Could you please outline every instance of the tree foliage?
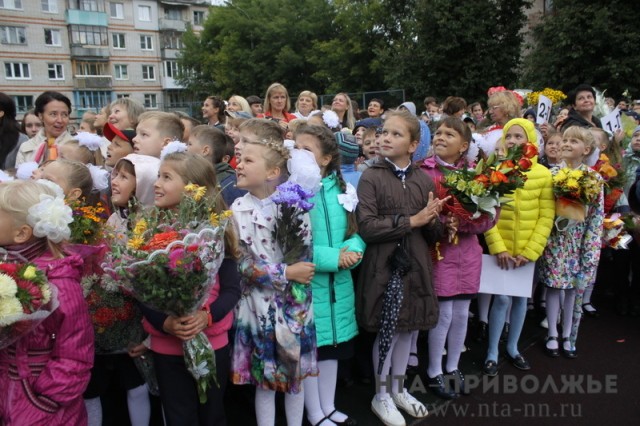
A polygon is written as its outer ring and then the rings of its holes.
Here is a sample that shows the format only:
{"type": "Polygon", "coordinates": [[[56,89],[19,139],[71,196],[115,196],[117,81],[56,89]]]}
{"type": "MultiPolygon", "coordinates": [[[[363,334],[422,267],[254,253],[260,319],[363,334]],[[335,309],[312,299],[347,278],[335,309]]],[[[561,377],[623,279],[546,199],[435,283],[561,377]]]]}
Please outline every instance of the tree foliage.
{"type": "Polygon", "coordinates": [[[602,90],[606,89],[608,95],[618,97],[626,90],[636,97],[640,97],[640,82],[636,75],[640,57],[639,43],[640,36],[635,27],[640,20],[640,9],[636,3],[625,0],[554,0],[554,12],[544,17],[539,25],[534,28],[533,33],[534,44],[525,61],[525,69],[523,81],[528,87],[538,90],[544,87],[551,87],[567,91],[582,83],[588,83],[602,90]]]}

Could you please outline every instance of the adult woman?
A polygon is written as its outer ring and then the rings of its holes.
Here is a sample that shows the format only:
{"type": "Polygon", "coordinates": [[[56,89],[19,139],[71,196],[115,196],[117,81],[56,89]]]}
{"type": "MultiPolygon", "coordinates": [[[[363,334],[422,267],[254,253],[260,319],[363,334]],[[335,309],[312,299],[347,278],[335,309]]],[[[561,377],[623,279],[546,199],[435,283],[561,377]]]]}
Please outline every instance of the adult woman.
{"type": "Polygon", "coordinates": [[[41,120],[43,124],[43,128],[32,138],[22,144],[19,149],[16,159],[16,167],[25,162],[34,161],[40,164],[48,160],[57,158],[58,154],[58,146],[73,138],[67,130],[69,122],[69,116],[71,112],[71,101],[64,95],[58,92],[52,91],[45,91],[35,100],[35,112],[41,120]]]}
{"type": "Polygon", "coordinates": [[[14,167],[17,153],[19,146],[28,139],[25,135],[21,134],[16,118],[16,107],[12,98],[1,92],[0,93],[0,170],[14,167]]]}
{"type": "Polygon", "coordinates": [[[203,118],[206,120],[206,124],[220,129],[224,131],[225,113],[225,106],[224,102],[221,97],[215,96],[210,96],[205,99],[203,104],[202,111],[203,118]]]}
{"type": "Polygon", "coordinates": [[[21,132],[27,136],[27,139],[34,137],[42,127],[42,122],[35,113],[33,109],[31,109],[23,115],[21,127],[21,132]]]}
{"type": "Polygon", "coordinates": [[[241,112],[239,111],[245,112],[249,114],[252,114],[251,108],[248,102],[244,97],[237,95],[233,95],[228,99],[226,110],[232,112],[241,112]]]}
{"type": "Polygon", "coordinates": [[[503,88],[503,90],[490,92],[488,103],[488,108],[491,120],[494,124],[487,128],[481,133],[482,137],[479,143],[480,148],[484,151],[485,155],[489,155],[495,151],[497,143],[502,136],[502,129],[507,122],[512,119],[520,116],[520,102],[514,92],[507,90],[503,88]]]}
{"type": "Polygon", "coordinates": [[[296,111],[293,115],[294,115],[298,118],[308,118],[312,114],[318,111],[317,104],[317,95],[313,92],[306,90],[300,93],[297,100],[295,105],[296,111]]]}
{"type": "Polygon", "coordinates": [[[353,110],[351,101],[349,97],[346,93],[342,92],[337,94],[336,94],[332,102],[331,109],[336,112],[340,120],[341,127],[345,128],[353,129],[355,125],[355,118],[353,110]]]}
{"type": "Polygon", "coordinates": [[[135,129],[138,123],[138,119],[141,114],[145,112],[145,109],[143,105],[131,98],[120,98],[112,102],[109,109],[108,122],[112,124],[120,130],[135,129]]]}
{"type": "Polygon", "coordinates": [[[291,121],[297,118],[296,116],[288,112],[291,108],[289,95],[286,88],[281,83],[274,83],[269,86],[266,92],[263,109],[264,113],[258,117],[264,118],[273,119],[283,124],[291,121]]]}
{"type": "Polygon", "coordinates": [[[103,135],[102,131],[105,125],[108,121],[108,118],[110,114],[110,105],[106,105],[101,108],[99,112],[96,116],[93,124],[99,135],[103,135]]]}
{"type": "Polygon", "coordinates": [[[592,115],[595,107],[595,100],[596,96],[595,91],[592,86],[585,84],[579,84],[573,91],[569,93],[567,100],[572,107],[569,111],[568,116],[564,123],[562,125],[562,131],[563,131],[572,126],[589,127],[594,127],[603,128],[600,120],[596,117],[592,115]]]}

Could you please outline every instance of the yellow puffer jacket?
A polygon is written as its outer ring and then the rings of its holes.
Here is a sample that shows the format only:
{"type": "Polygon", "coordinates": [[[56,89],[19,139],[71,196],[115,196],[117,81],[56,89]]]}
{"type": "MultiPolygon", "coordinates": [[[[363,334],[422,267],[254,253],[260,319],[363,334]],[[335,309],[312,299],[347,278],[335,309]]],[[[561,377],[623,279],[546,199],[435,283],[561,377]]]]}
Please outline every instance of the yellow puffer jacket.
{"type": "Polygon", "coordinates": [[[485,233],[486,241],[492,255],[506,251],[513,256],[522,255],[531,261],[536,261],[543,251],[545,247],[553,225],[555,210],[555,202],[553,194],[551,173],[547,168],[539,164],[535,163],[527,174],[527,179],[523,188],[517,189],[510,197],[514,200],[502,208],[497,224],[485,233]]]}

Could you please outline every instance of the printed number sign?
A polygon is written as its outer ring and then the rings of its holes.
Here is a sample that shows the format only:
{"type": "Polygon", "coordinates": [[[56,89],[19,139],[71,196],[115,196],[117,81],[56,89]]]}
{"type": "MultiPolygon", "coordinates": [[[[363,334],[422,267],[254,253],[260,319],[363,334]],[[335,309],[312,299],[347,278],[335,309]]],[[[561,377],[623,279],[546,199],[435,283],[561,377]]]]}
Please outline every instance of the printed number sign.
{"type": "Polygon", "coordinates": [[[604,116],[601,120],[603,129],[611,133],[615,133],[618,130],[622,128],[621,119],[621,113],[619,108],[615,108],[612,112],[604,116]]]}
{"type": "Polygon", "coordinates": [[[537,109],[536,124],[540,125],[549,122],[551,110],[552,103],[550,99],[543,95],[539,95],[539,99],[537,109]]]}

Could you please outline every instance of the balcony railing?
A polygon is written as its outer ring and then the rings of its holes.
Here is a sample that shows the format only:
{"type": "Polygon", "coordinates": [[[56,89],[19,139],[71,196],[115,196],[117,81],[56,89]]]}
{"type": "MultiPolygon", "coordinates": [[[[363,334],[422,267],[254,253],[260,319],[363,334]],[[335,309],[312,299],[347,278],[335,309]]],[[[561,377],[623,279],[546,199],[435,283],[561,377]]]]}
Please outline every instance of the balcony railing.
{"type": "Polygon", "coordinates": [[[75,59],[76,58],[96,57],[105,58],[109,58],[109,51],[108,47],[96,46],[85,46],[71,45],[71,57],[75,59]]]}
{"type": "Polygon", "coordinates": [[[93,76],[87,75],[74,75],[74,87],[77,89],[112,89],[112,76],[110,75],[93,76]]]}
{"type": "Polygon", "coordinates": [[[188,21],[172,19],[160,18],[159,21],[159,30],[164,31],[170,30],[175,31],[182,32],[186,31],[188,21]]]}

